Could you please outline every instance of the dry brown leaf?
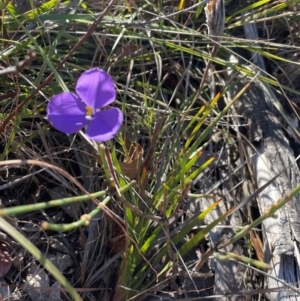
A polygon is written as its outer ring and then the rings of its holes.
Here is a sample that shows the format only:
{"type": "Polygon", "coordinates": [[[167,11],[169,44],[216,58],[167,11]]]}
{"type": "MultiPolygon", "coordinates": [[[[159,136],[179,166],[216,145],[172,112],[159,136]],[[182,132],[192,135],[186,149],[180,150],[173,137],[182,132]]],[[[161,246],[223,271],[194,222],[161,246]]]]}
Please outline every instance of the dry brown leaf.
{"type": "Polygon", "coordinates": [[[256,252],[256,255],[259,261],[264,261],[264,257],[263,246],[262,242],[260,238],[256,233],[255,231],[250,231],[250,240],[252,245],[256,252]]]}
{"type": "Polygon", "coordinates": [[[144,152],[143,148],[137,143],[133,142],[126,141],[125,144],[126,149],[126,153],[125,158],[123,162],[120,162],[120,166],[124,175],[128,177],[130,179],[136,179],[140,171],[142,160],[142,159],[144,152]]]}

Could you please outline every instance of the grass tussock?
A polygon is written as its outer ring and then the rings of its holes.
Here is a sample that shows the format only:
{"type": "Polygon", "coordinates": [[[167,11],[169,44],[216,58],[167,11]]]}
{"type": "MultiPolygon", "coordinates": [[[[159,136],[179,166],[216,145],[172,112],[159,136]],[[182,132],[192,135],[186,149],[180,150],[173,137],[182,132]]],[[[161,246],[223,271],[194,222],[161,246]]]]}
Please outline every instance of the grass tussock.
{"type": "Polygon", "coordinates": [[[234,127],[236,117],[231,109],[255,79],[267,83],[280,95],[285,116],[293,116],[298,123],[299,49],[298,34],[300,1],[225,1],[225,26],[223,36],[217,40],[207,34],[204,4],[196,5],[198,1],[142,1],[138,0],[106,1],[47,1],[1,2],[0,99],[0,182],[1,216],[0,227],[4,232],[1,264],[6,272],[0,276],[7,289],[0,293],[6,297],[10,290],[10,300],[54,300],[54,291],[59,300],[67,300],[66,292],[75,300],[155,300],[155,295],[167,299],[213,296],[214,276],[212,258],[222,261],[234,260],[248,266],[245,289],[256,300],[260,296],[268,301],[268,292],[263,290],[262,272],[270,267],[263,261],[260,223],[298,193],[298,187],[261,217],[253,194],[251,208],[243,206],[239,222],[234,226],[228,222],[233,206],[223,201],[230,195],[241,202],[246,195],[242,182],[248,181],[256,189],[247,165],[243,162],[238,133],[234,127]],[[113,77],[117,94],[115,105],[124,113],[123,127],[115,138],[101,145],[87,139],[83,131],[70,135],[55,130],[46,119],[46,107],[52,97],[63,91],[74,91],[78,76],[94,66],[104,69],[113,77]],[[255,42],[245,39],[242,26],[255,21],[260,39],[255,42]],[[232,229],[233,235],[212,245],[209,232],[222,228],[232,229]],[[251,69],[253,52],[264,56],[267,72],[259,73],[251,69]],[[224,252],[225,243],[232,245],[237,241],[241,242],[242,254],[224,252]],[[243,85],[230,101],[227,93],[239,84],[243,85]],[[209,60],[213,67],[199,90],[209,60]],[[229,192],[222,179],[225,174],[230,176],[229,192]],[[213,46],[218,44],[218,53],[211,57],[213,46]],[[234,55],[238,59],[235,63],[230,59],[234,55]],[[219,212],[212,221],[213,212],[219,212]]]}

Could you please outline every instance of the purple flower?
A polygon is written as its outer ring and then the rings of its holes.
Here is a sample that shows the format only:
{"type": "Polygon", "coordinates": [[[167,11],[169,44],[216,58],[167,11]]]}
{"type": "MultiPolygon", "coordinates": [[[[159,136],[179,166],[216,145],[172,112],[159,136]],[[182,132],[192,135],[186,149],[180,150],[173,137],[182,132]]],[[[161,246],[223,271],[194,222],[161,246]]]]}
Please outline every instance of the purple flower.
{"type": "Polygon", "coordinates": [[[100,109],[114,102],[116,94],[113,81],[110,75],[98,68],[93,68],[83,73],[79,78],[76,85],[76,94],[69,92],[63,92],[53,97],[50,101],[47,108],[47,117],[51,124],[58,130],[68,134],[76,133],[82,129],[87,125],[86,136],[93,140],[100,142],[106,141],[114,137],[119,131],[123,121],[123,113],[117,108],[110,108],[103,110],[100,109]]]}

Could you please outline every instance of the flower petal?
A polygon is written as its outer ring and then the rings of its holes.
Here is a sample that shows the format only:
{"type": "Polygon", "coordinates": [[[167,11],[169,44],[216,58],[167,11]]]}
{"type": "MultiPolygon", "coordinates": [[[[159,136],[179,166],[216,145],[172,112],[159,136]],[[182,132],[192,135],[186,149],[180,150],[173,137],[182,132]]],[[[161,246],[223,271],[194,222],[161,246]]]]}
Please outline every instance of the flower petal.
{"type": "Polygon", "coordinates": [[[94,109],[94,110],[99,109],[110,104],[114,101],[116,97],[116,93],[113,80],[110,75],[103,70],[98,68],[94,68],[84,72],[79,78],[77,82],[76,88],[76,92],[79,97],[83,100],[85,104],[94,109]]]}
{"type": "Polygon", "coordinates": [[[77,132],[83,128],[88,122],[86,118],[86,108],[84,103],[74,94],[70,92],[64,92],[53,97],[50,101],[47,108],[47,115],[48,119],[54,128],[65,133],[70,134],[77,132]]]}
{"type": "Polygon", "coordinates": [[[123,114],[119,109],[115,108],[111,108],[100,112],[95,113],[95,119],[91,120],[86,132],[87,137],[98,142],[103,142],[108,140],[114,137],[119,131],[123,121],[123,114]]]}

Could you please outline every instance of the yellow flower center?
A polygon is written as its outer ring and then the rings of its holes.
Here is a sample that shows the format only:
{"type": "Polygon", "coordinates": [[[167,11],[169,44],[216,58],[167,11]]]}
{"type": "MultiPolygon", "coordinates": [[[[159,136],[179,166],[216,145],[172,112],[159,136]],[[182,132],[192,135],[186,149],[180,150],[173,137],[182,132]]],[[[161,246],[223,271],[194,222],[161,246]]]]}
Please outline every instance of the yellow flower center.
{"type": "Polygon", "coordinates": [[[94,111],[91,107],[87,106],[86,105],[87,116],[90,117],[93,115],[94,111]]]}

